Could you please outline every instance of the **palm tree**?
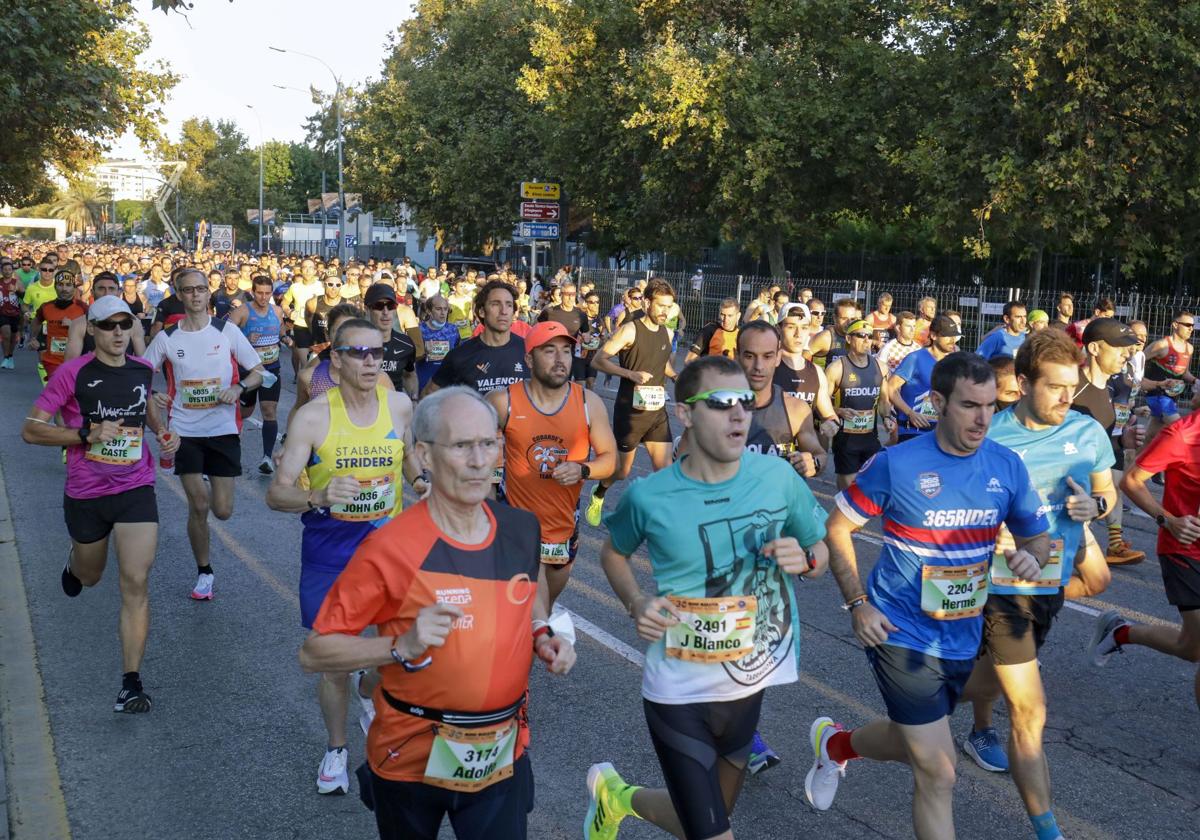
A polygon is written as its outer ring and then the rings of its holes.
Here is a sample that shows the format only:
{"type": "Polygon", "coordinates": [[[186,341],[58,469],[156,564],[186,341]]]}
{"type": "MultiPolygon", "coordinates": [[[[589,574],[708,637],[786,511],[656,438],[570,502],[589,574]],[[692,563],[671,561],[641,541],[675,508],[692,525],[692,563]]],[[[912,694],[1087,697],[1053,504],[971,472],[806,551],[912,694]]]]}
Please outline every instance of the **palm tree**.
{"type": "Polygon", "coordinates": [[[88,225],[99,226],[102,205],[108,200],[108,194],[93,182],[85,181],[72,181],[49,206],[48,212],[51,217],[66,220],[69,230],[83,232],[88,225]]]}

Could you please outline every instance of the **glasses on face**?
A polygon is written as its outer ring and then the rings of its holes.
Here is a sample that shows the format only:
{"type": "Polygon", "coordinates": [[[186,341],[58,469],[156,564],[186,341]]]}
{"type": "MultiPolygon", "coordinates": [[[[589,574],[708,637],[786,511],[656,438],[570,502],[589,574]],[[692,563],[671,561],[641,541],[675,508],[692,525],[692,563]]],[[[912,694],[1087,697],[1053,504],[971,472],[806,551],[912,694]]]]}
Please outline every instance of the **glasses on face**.
{"type": "Polygon", "coordinates": [[[1185,322],[1177,321],[1173,322],[1178,326],[1190,329],[1194,329],[1194,322],[1185,322]]]}
{"type": "Polygon", "coordinates": [[[131,331],[133,324],[133,320],[129,318],[123,318],[114,320],[109,319],[93,322],[96,328],[105,332],[111,332],[118,328],[125,332],[131,331]]]}
{"type": "Polygon", "coordinates": [[[209,287],[206,285],[195,285],[197,286],[178,287],[177,291],[181,294],[200,294],[209,292],[209,287]]]}
{"type": "Polygon", "coordinates": [[[630,295],[629,297],[630,301],[642,301],[644,296],[640,295],[630,295]]]}
{"type": "Polygon", "coordinates": [[[813,317],[820,317],[825,314],[825,310],[821,309],[810,309],[810,315],[813,317]]]}
{"type": "Polygon", "coordinates": [[[856,332],[851,334],[850,332],[849,337],[858,339],[862,339],[867,340],[872,338],[872,334],[868,332],[856,332]]]}
{"type": "Polygon", "coordinates": [[[384,355],[384,350],[382,346],[352,346],[347,345],[335,347],[334,350],[359,361],[365,361],[366,358],[371,357],[377,362],[381,361],[384,355]]]}
{"type": "Polygon", "coordinates": [[[756,399],[753,391],[740,389],[715,389],[699,393],[685,400],[685,404],[692,405],[702,401],[711,409],[719,411],[728,411],[740,404],[747,412],[754,408],[756,399]]]}
{"type": "Polygon", "coordinates": [[[343,285],[341,282],[331,281],[326,281],[325,286],[333,288],[339,288],[343,285]]]}
{"type": "Polygon", "coordinates": [[[425,441],[430,445],[446,449],[456,458],[464,460],[478,448],[487,459],[495,458],[499,449],[499,440],[493,437],[473,440],[452,442],[447,444],[434,441],[425,441]]]}
{"type": "Polygon", "coordinates": [[[370,308],[374,311],[394,310],[397,309],[397,303],[389,300],[381,300],[383,301],[378,301],[372,304],[370,308]]]}

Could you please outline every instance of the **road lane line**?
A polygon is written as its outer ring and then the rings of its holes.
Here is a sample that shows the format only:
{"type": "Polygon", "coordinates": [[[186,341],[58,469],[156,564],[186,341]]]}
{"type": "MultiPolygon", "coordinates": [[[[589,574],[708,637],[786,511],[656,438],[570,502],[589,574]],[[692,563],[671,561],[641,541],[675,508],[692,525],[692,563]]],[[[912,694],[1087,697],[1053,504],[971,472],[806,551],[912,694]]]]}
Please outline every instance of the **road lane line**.
{"type": "Polygon", "coordinates": [[[0,736],[3,743],[3,758],[7,787],[7,828],[13,840],[69,840],[71,833],[44,696],[30,614],[3,472],[0,467],[0,590],[5,594],[0,600],[0,736]]]}

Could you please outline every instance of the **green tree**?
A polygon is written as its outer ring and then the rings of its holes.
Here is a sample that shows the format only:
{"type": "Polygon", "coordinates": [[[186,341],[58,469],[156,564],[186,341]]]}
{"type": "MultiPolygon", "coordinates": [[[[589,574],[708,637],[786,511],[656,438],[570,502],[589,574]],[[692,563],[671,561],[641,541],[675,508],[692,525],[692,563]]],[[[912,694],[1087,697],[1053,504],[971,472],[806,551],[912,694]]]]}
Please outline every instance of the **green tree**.
{"type": "Polygon", "coordinates": [[[19,204],[47,198],[52,192],[47,166],[70,178],[87,170],[110,142],[131,127],[146,144],[156,140],[162,120],[160,104],[177,79],[161,63],[141,68],[138,60],[149,44],[147,30],[138,20],[132,4],[123,0],[8,0],[0,17],[0,40],[5,58],[0,64],[0,124],[3,128],[4,152],[0,156],[0,202],[19,204]]]}
{"type": "Polygon", "coordinates": [[[238,229],[239,237],[254,236],[246,220],[246,210],[258,205],[258,150],[250,150],[246,138],[232,121],[220,120],[215,123],[206,118],[190,118],[183,123],[178,142],[166,145],[161,152],[166,159],[181,160],[188,164],[179,184],[183,218],[188,227],[201,218],[216,224],[232,224],[238,229]]]}
{"type": "Polygon", "coordinates": [[[69,232],[83,232],[87,226],[99,227],[103,207],[110,199],[108,192],[100,189],[95,183],[88,181],[71,181],[47,207],[47,213],[50,217],[66,221],[69,232]]]}

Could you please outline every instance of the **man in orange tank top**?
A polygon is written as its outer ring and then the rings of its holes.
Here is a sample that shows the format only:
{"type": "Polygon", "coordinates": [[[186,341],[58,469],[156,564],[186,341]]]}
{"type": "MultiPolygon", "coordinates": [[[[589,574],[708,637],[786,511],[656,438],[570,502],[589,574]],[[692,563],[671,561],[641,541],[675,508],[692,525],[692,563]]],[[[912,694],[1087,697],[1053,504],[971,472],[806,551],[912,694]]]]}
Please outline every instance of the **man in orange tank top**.
{"type": "Polygon", "coordinates": [[[39,351],[39,373],[43,385],[64,361],[67,348],[72,321],[86,317],[87,306],[75,298],[76,289],[75,276],[71,272],[63,270],[56,273],[55,278],[56,299],[42,304],[35,313],[29,346],[31,350],[39,351]]]}
{"type": "Polygon", "coordinates": [[[537,324],[525,339],[526,361],[532,378],[489,393],[486,397],[496,410],[505,441],[503,494],[510,505],[535,513],[541,524],[540,560],[546,573],[551,606],[565,587],[578,549],[578,502],[584,480],[608,478],[615,468],[617,446],[604,403],[598,395],[570,381],[576,340],[560,322],[547,321],[537,324]]]}

